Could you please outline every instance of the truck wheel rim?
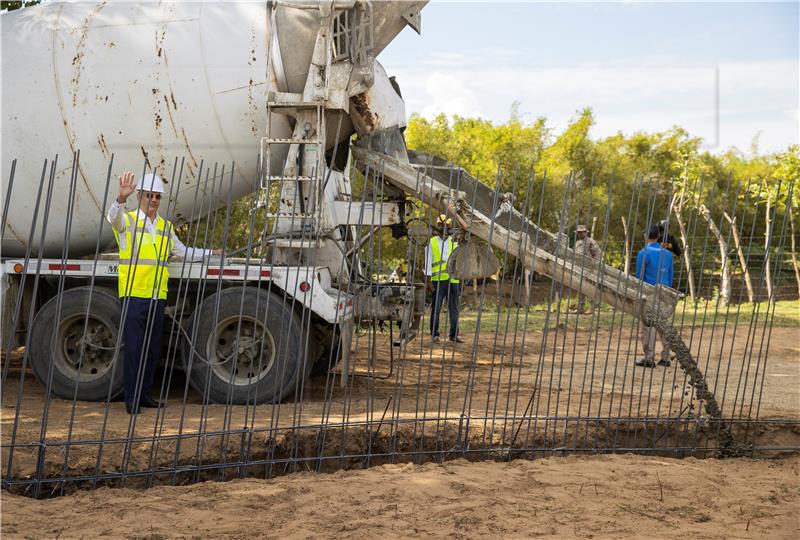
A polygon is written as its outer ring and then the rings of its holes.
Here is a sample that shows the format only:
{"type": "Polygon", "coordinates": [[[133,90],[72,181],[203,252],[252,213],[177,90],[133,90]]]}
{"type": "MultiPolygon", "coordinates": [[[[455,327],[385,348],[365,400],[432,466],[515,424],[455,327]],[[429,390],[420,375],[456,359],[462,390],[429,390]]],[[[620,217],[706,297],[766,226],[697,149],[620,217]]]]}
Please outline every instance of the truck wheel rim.
{"type": "Polygon", "coordinates": [[[85,314],[76,314],[62,319],[56,338],[56,353],[54,357],[55,365],[61,372],[82,383],[94,381],[104,377],[113,367],[116,345],[116,336],[110,324],[95,315],[89,315],[88,320],[85,314]]]}
{"type": "Polygon", "coordinates": [[[251,317],[237,315],[226,318],[219,322],[209,337],[207,344],[207,357],[212,367],[212,372],[225,383],[240,386],[252,385],[265,377],[272,370],[275,360],[275,341],[270,331],[259,321],[251,317]]]}

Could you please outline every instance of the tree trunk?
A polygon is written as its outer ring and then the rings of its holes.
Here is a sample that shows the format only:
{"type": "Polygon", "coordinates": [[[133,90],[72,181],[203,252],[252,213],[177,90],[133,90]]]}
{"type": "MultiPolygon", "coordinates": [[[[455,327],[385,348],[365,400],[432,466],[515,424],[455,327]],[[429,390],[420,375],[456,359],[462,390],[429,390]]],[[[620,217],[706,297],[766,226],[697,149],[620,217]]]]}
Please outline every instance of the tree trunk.
{"type": "Polygon", "coordinates": [[[798,291],[798,295],[800,298],[800,270],[798,266],[796,247],[794,216],[794,210],[791,206],[791,201],[788,201],[787,210],[789,213],[789,218],[791,238],[791,259],[793,268],[795,275],[798,291]]]}
{"type": "Polygon", "coordinates": [[[595,226],[597,222],[597,218],[596,216],[592,218],[592,223],[590,231],[590,235],[593,239],[594,237],[595,226]]]}
{"type": "Polygon", "coordinates": [[[712,234],[716,239],[719,246],[721,261],[721,273],[720,296],[720,301],[723,306],[729,305],[730,301],[730,284],[727,251],[728,249],[727,243],[723,237],[719,229],[715,223],[707,207],[703,204],[701,204],[698,211],[706,222],[712,234]]]}
{"type": "Polygon", "coordinates": [[[765,224],[766,225],[765,234],[765,255],[764,266],[765,278],[767,289],[767,298],[771,301],[773,297],[771,274],[770,247],[772,234],[771,233],[771,201],[768,193],[766,201],[765,224]]]}
{"type": "Polygon", "coordinates": [[[531,272],[525,267],[523,271],[523,276],[525,287],[525,296],[526,294],[525,306],[530,305],[531,299],[531,284],[530,280],[531,276],[531,272]]]}
{"type": "Polygon", "coordinates": [[[624,234],[624,266],[623,270],[625,274],[629,274],[631,259],[631,248],[628,228],[626,219],[623,215],[621,218],[624,234]]]}
{"type": "Polygon", "coordinates": [[[685,226],[682,220],[682,213],[683,198],[681,193],[680,197],[676,196],[679,201],[677,205],[675,204],[672,205],[674,213],[677,219],[681,241],[683,245],[683,252],[685,267],[686,267],[690,301],[693,303],[695,302],[695,287],[691,264],[691,258],[685,226]]]}
{"type": "MultiPolygon", "coordinates": [[[[726,212],[723,212],[724,217],[729,221],[733,235],[734,242],[738,257],[743,273],[749,302],[754,303],[754,295],[751,278],[744,253],[742,249],[739,235],[736,223],[736,217],[731,218],[726,212]]],[[[800,287],[800,279],[798,283],[800,287]]]]}

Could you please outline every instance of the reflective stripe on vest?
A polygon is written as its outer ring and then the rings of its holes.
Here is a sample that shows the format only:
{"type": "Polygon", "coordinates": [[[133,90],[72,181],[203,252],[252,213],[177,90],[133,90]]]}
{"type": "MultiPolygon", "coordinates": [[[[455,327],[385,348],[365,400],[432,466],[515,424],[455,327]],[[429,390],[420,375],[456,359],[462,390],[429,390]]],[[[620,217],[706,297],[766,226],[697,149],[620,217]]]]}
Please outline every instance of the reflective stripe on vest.
{"type": "MultiPolygon", "coordinates": [[[[125,214],[126,225],[125,236],[125,246],[119,250],[118,287],[120,297],[155,298],[166,299],[168,287],[168,274],[167,261],[173,248],[172,233],[172,224],[158,216],[155,225],[155,236],[146,231],[144,223],[138,219],[138,211],[133,211],[125,214]]],[[[119,232],[113,229],[118,246],[120,245],[119,232]]]]}
{"type": "MultiPolygon", "coordinates": [[[[451,279],[446,271],[447,261],[442,260],[442,239],[438,236],[432,236],[430,242],[432,255],[431,274],[431,281],[449,281],[451,283],[459,283],[460,281],[454,278],[451,279]]],[[[457,246],[457,242],[449,238],[444,241],[449,244],[448,257],[457,246]]]]}
{"type": "Polygon", "coordinates": [[[132,264],[146,266],[156,266],[162,262],[156,259],[145,259],[141,258],[132,260],[127,258],[124,259],[120,259],[119,262],[120,265],[130,265],[132,264]]]}
{"type": "MultiPolygon", "coordinates": [[[[142,233],[151,234],[146,229],[144,225],[136,223],[138,224],[132,234],[138,235],[142,233]]],[[[170,234],[168,230],[156,230],[155,233],[156,236],[166,236],[170,234]]]]}

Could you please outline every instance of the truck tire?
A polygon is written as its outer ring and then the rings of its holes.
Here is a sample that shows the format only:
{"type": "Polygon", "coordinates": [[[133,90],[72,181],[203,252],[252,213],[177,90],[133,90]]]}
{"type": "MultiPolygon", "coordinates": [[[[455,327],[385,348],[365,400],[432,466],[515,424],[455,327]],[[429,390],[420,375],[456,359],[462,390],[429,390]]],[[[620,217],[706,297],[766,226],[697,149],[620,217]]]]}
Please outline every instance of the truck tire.
{"type": "Polygon", "coordinates": [[[78,287],[64,291],[62,295],[60,316],[58,313],[58,297],[51,298],[36,314],[31,329],[30,361],[36,378],[46,387],[51,364],[52,368],[51,392],[62,399],[89,401],[105,400],[110,396],[112,400],[123,392],[123,349],[115,355],[121,316],[120,299],[113,293],[103,288],[78,287]],[[87,325],[87,308],[90,309],[87,325]],[[57,314],[61,320],[56,324],[57,314]]]}
{"type": "Polygon", "coordinates": [[[333,327],[317,331],[314,337],[315,346],[314,351],[314,362],[311,368],[310,375],[313,377],[319,377],[326,376],[330,369],[334,368],[337,364],[339,359],[339,345],[341,338],[337,325],[333,327]]]}
{"type": "Polygon", "coordinates": [[[205,400],[217,403],[248,404],[279,401],[294,393],[298,385],[298,377],[305,377],[300,319],[292,307],[291,300],[256,287],[249,287],[243,292],[240,287],[233,287],[210,295],[198,307],[198,320],[191,344],[183,344],[184,366],[193,388],[201,394],[205,400]]]}

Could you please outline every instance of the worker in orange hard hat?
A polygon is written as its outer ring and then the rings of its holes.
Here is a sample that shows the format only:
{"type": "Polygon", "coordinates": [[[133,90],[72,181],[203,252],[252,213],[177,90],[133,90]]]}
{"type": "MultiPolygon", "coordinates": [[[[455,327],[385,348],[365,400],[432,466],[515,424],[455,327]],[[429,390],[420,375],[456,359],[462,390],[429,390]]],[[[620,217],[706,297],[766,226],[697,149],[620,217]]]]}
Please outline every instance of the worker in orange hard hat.
{"type": "Polygon", "coordinates": [[[456,241],[450,237],[452,220],[445,215],[440,215],[436,221],[436,230],[438,234],[431,237],[426,250],[426,276],[429,276],[427,286],[433,297],[430,324],[430,330],[433,343],[439,343],[439,322],[440,312],[445,299],[447,299],[450,322],[449,335],[449,341],[462,344],[463,340],[458,335],[459,306],[460,298],[460,281],[448,275],[446,267],[449,256],[458,245],[456,241]]]}
{"type": "Polygon", "coordinates": [[[136,182],[133,172],[126,172],[119,179],[118,196],[107,212],[107,219],[111,225],[119,248],[118,285],[120,298],[127,303],[127,310],[123,310],[124,364],[123,375],[126,409],[129,414],[137,414],[140,407],[157,408],[164,405],[150,396],[150,390],[161,351],[161,342],[169,276],[167,262],[171,255],[185,260],[196,261],[210,255],[222,255],[221,249],[188,248],[177,238],[172,223],[158,214],[161,200],[165,193],[163,180],[156,174],[146,174],[136,182]],[[138,209],[126,213],[124,205],[135,191],[138,209]]]}

